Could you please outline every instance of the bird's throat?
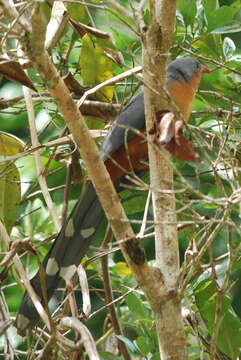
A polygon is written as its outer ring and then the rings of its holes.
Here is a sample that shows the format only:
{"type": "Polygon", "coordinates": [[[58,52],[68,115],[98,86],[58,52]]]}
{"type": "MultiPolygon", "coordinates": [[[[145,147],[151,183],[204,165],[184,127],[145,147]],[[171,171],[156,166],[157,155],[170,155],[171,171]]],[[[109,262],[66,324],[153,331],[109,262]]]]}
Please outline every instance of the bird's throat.
{"type": "Polygon", "coordinates": [[[199,72],[191,79],[187,82],[185,83],[175,82],[169,86],[169,91],[172,98],[178,107],[184,118],[187,122],[190,115],[192,109],[192,105],[195,97],[195,94],[199,85],[201,78],[201,73],[199,72]]]}

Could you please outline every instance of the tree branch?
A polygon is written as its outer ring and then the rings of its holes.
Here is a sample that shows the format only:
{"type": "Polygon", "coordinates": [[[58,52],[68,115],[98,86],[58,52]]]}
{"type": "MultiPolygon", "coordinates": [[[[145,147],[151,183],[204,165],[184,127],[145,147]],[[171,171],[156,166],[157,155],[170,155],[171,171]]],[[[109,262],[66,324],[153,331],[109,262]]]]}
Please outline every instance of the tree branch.
{"type": "Polygon", "coordinates": [[[120,240],[120,246],[128,265],[145,293],[149,292],[147,297],[155,299],[160,290],[160,282],[161,278],[160,273],[157,269],[148,267],[145,257],[144,251],[137,240],[119,200],[110,177],[102,160],[99,154],[98,148],[93,140],[81,114],[73,99],[71,97],[68,89],[51,61],[50,57],[44,48],[44,40],[45,26],[42,18],[41,7],[41,3],[34,3],[32,14],[32,32],[22,44],[25,50],[32,62],[34,67],[39,73],[47,87],[50,93],[55,100],[71,132],[76,143],[79,147],[81,155],[85,162],[88,173],[93,183],[106,215],[111,225],[113,233],[117,240],[120,240]]]}
{"type": "Polygon", "coordinates": [[[158,306],[153,306],[159,340],[161,359],[186,359],[187,355],[185,347],[185,339],[183,327],[183,322],[181,314],[181,306],[178,294],[179,255],[177,225],[175,205],[175,196],[173,186],[173,170],[170,155],[163,149],[158,149],[154,146],[152,138],[149,134],[149,129],[151,129],[155,120],[157,112],[162,109],[170,109],[170,104],[167,97],[165,88],[166,84],[165,75],[166,63],[172,43],[173,32],[175,25],[176,1],[162,0],[151,1],[151,23],[148,29],[142,27],[144,83],[147,85],[144,92],[149,161],[150,171],[150,176],[154,214],[155,231],[156,261],[163,278],[162,292],[158,300],[159,294],[156,294],[156,302],[158,306]]]}

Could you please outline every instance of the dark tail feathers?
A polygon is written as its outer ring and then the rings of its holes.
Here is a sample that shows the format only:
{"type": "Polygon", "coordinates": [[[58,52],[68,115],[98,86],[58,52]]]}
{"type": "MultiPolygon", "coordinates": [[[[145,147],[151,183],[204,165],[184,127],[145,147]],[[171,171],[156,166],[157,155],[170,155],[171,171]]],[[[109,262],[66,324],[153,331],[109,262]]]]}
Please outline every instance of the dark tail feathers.
{"type": "MultiPolygon", "coordinates": [[[[85,255],[94,234],[104,216],[104,213],[94,189],[92,182],[87,182],[85,191],[77,203],[57,237],[43,262],[46,275],[46,282],[47,300],[50,300],[61,278],[67,280],[71,278],[80,262],[81,258],[85,255]]],[[[25,292],[21,306],[15,322],[19,335],[25,335],[27,329],[33,328],[39,320],[39,315],[27,292],[25,292]]],[[[31,283],[40,299],[43,299],[41,288],[39,271],[31,281],[31,283]]]]}

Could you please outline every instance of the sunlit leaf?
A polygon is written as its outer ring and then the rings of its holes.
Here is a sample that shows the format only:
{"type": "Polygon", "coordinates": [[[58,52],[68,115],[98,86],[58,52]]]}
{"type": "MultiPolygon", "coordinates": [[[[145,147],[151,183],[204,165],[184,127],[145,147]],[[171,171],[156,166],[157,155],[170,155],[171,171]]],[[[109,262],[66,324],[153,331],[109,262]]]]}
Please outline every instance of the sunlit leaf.
{"type": "Polygon", "coordinates": [[[203,6],[205,10],[205,13],[208,14],[214,11],[219,8],[219,1],[217,0],[203,0],[202,3],[203,6]]]}
{"type": "MultiPolygon", "coordinates": [[[[83,44],[80,59],[80,63],[81,71],[83,79],[85,85],[93,86],[103,82],[108,79],[113,78],[112,65],[113,65],[112,60],[108,58],[101,47],[97,42],[95,38],[86,34],[82,39],[83,44]]],[[[106,86],[97,92],[98,98],[103,101],[111,101],[113,96],[114,86],[106,86]]]]}
{"type": "Polygon", "coordinates": [[[131,270],[130,269],[125,262],[117,262],[115,266],[115,271],[120,275],[127,275],[131,274],[131,270]]]}
{"type": "Polygon", "coordinates": [[[234,24],[229,26],[224,26],[216,29],[211,32],[214,34],[223,34],[232,33],[241,32],[241,26],[238,24],[234,24]]]}
{"type": "Polygon", "coordinates": [[[223,52],[226,59],[227,60],[229,60],[233,55],[236,49],[236,48],[235,44],[231,38],[227,37],[225,37],[223,44],[223,52]]]}
{"type": "Polygon", "coordinates": [[[75,20],[73,21],[81,22],[83,21],[86,15],[86,13],[84,5],[76,3],[68,2],[67,1],[67,5],[68,13],[71,19],[75,20]]]}
{"type": "Polygon", "coordinates": [[[218,28],[228,25],[233,25],[233,17],[236,11],[237,10],[230,8],[232,7],[225,6],[223,6],[218,9],[214,11],[209,13],[207,17],[208,23],[208,32],[210,32],[218,28]]]}
{"type": "MultiPolygon", "coordinates": [[[[7,162],[0,163],[0,218],[4,223],[9,234],[11,231],[12,227],[15,223],[18,210],[19,203],[21,198],[20,175],[18,170],[15,164],[9,161],[5,161],[7,162]]],[[[4,157],[14,155],[24,150],[24,144],[21,140],[14,136],[0,131],[0,159],[4,159],[4,157]]]]}
{"type": "Polygon", "coordinates": [[[20,177],[18,169],[14,163],[7,162],[0,165],[0,218],[4,223],[9,234],[10,234],[12,227],[16,220],[19,204],[21,198],[20,177]]]}
{"type": "Polygon", "coordinates": [[[3,157],[14,155],[19,153],[23,151],[24,149],[24,142],[13,135],[2,131],[0,131],[0,155],[3,157]]]}

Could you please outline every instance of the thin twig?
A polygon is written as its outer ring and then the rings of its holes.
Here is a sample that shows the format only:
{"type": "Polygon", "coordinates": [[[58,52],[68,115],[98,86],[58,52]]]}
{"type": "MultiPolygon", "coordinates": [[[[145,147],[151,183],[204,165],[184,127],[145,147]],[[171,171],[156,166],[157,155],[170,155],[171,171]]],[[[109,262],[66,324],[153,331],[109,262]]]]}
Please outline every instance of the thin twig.
{"type": "MultiPolygon", "coordinates": [[[[19,273],[20,277],[22,280],[24,284],[25,288],[29,294],[30,297],[40,316],[45,323],[48,328],[49,329],[50,329],[50,325],[48,316],[39,300],[39,299],[34,290],[23,267],[22,263],[21,263],[18,255],[17,254],[13,257],[13,261],[15,266],[19,273]]],[[[4,241],[6,247],[8,248],[11,241],[3,224],[0,219],[0,233],[4,241]]]]}
{"type": "MultiPolygon", "coordinates": [[[[61,226],[56,210],[49,193],[47,183],[45,178],[42,173],[42,169],[40,159],[40,155],[39,151],[35,151],[34,154],[35,161],[38,180],[43,193],[44,198],[53,220],[56,230],[59,231],[61,226]]],[[[30,132],[31,139],[33,147],[36,147],[40,145],[35,124],[35,118],[32,100],[31,95],[31,90],[23,86],[23,90],[26,102],[30,132]]]]}
{"type": "Polygon", "coordinates": [[[134,75],[134,74],[138,73],[142,71],[142,67],[140,66],[138,66],[134,68],[112,78],[105,81],[99,84],[93,88],[89,90],[86,91],[79,101],[78,100],[77,106],[80,107],[89,95],[93,94],[105,86],[110,85],[112,85],[119,81],[120,81],[134,75]]]}
{"type": "MultiPolygon", "coordinates": [[[[106,302],[108,306],[108,310],[110,317],[111,323],[113,327],[114,333],[117,335],[122,335],[122,331],[119,322],[115,309],[113,302],[113,295],[112,290],[109,273],[108,266],[108,255],[106,255],[101,258],[101,263],[103,276],[103,280],[106,302]]],[[[125,360],[131,360],[131,359],[126,346],[124,342],[123,342],[118,339],[118,344],[120,351],[122,355],[125,360]]],[[[109,226],[106,232],[105,237],[102,243],[102,248],[104,249],[108,249],[112,236],[112,231],[110,227],[109,226]]]]}

